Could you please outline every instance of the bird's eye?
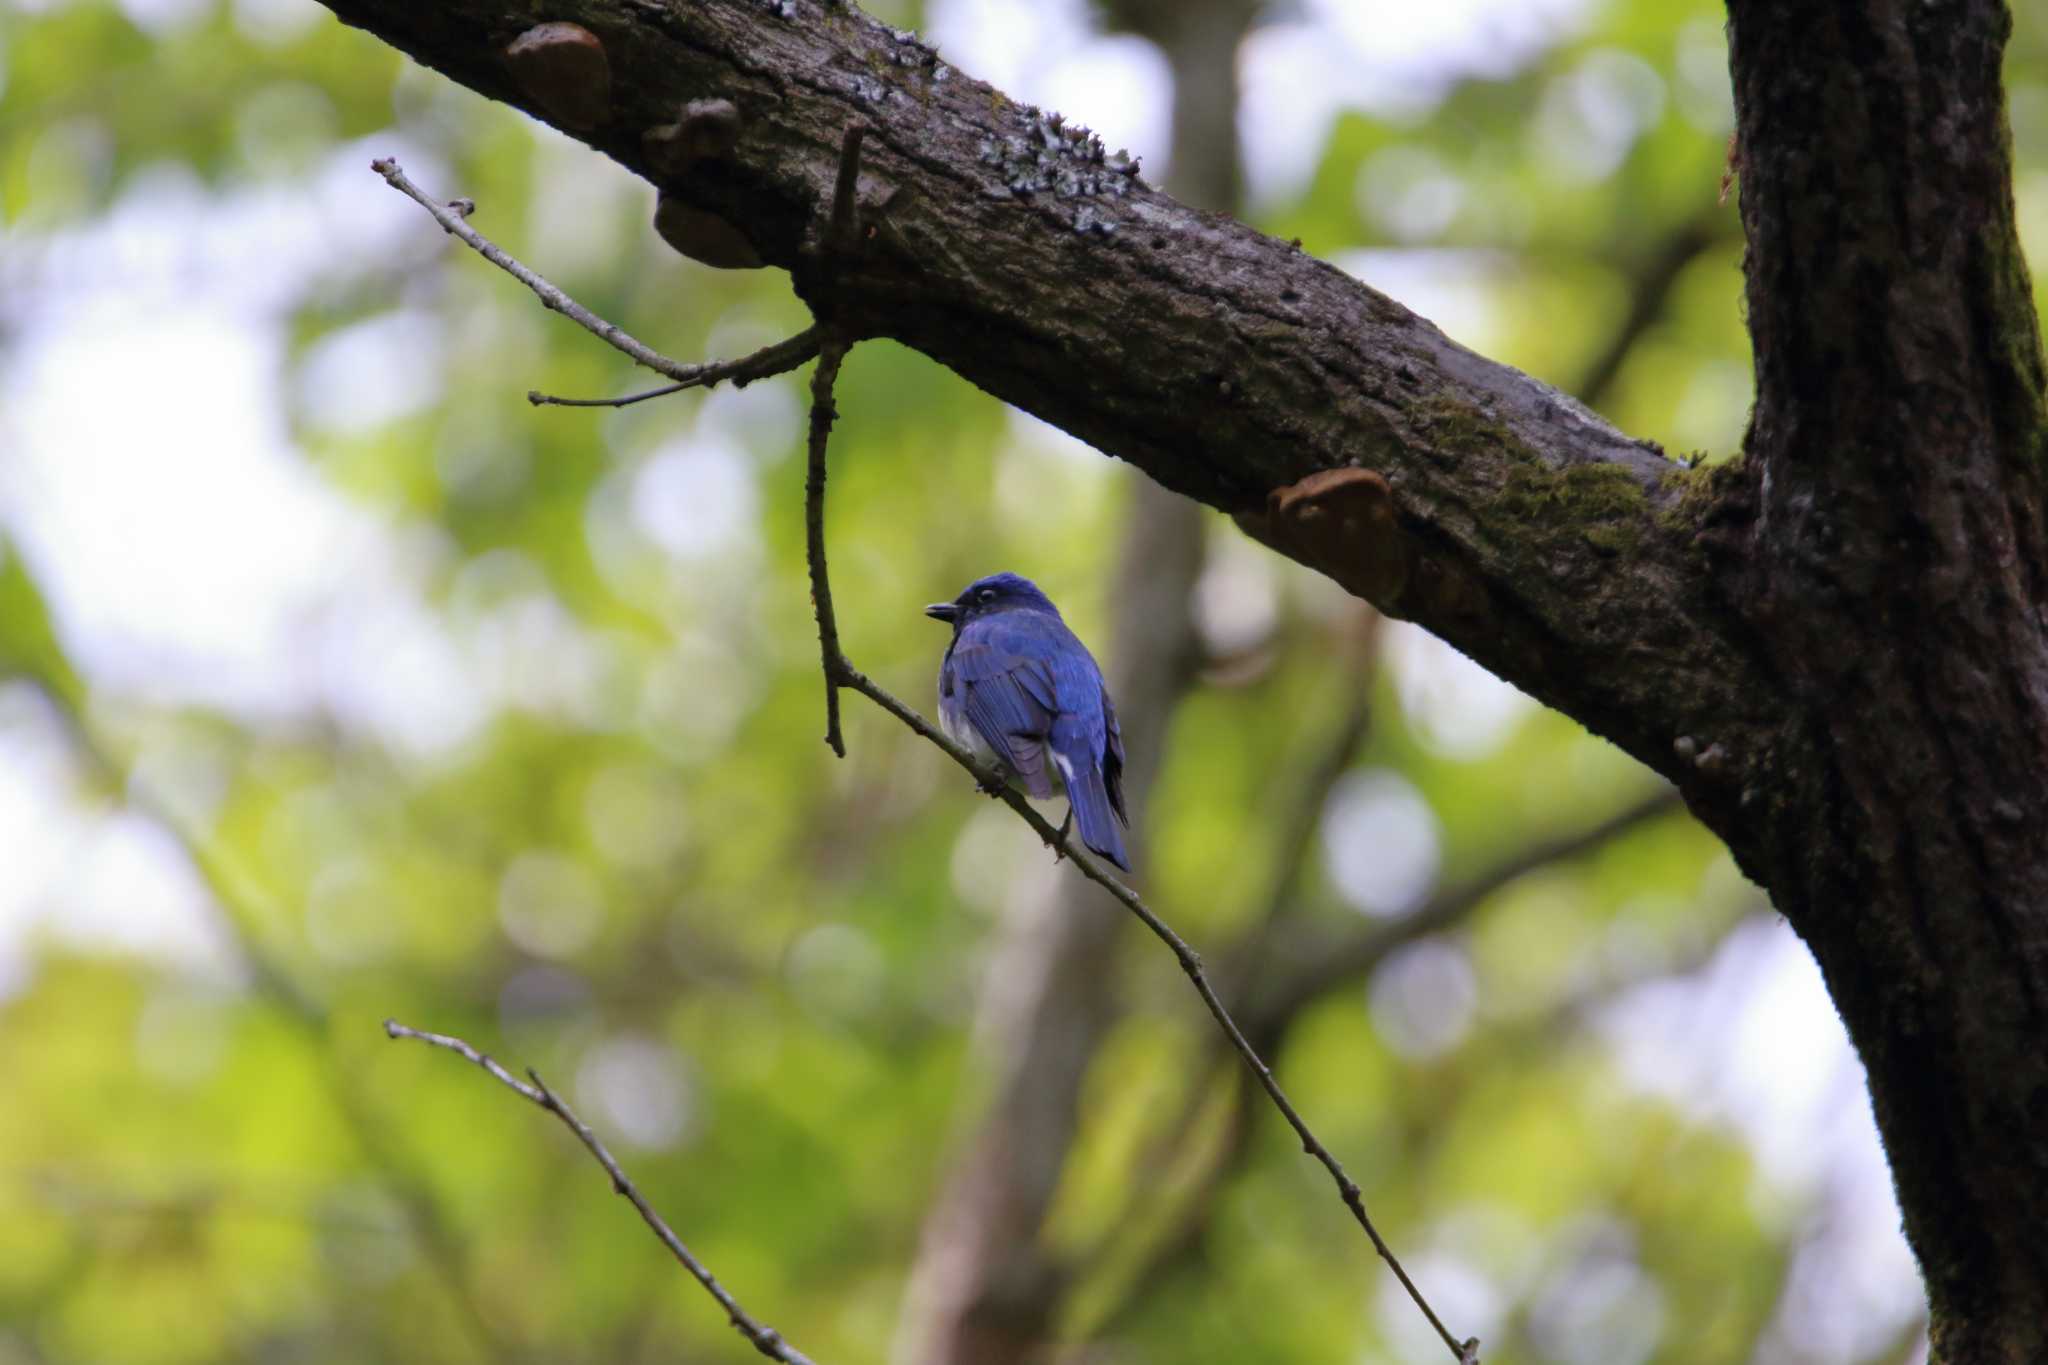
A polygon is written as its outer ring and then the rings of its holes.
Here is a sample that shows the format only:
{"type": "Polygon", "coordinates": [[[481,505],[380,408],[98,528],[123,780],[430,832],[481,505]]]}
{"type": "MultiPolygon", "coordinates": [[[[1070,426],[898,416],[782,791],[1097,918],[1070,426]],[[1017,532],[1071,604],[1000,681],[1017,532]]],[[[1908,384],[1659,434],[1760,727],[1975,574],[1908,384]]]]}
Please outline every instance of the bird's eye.
{"type": "Polygon", "coordinates": [[[992,602],[996,598],[996,593],[994,589],[985,588],[980,591],[978,595],[979,600],[984,603],[992,602]]]}

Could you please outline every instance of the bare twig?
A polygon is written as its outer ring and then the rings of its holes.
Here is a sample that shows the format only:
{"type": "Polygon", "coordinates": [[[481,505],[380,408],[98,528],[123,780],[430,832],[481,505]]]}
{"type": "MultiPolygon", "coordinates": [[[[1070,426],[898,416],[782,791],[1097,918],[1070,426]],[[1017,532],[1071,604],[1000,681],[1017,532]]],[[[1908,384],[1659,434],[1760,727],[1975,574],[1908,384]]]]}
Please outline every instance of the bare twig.
{"type": "Polygon", "coordinates": [[[573,407],[623,407],[691,388],[707,388],[728,380],[737,387],[797,368],[819,352],[820,330],[814,325],[783,340],[736,359],[679,367],[693,372],[692,377],[666,385],[615,398],[595,399],[573,399],[529,391],[527,400],[535,406],[550,405],[573,407]]]}
{"type": "MultiPolygon", "coordinates": [[[[1493,895],[1521,877],[1587,855],[1679,805],[1669,789],[1653,793],[1622,812],[1574,834],[1539,841],[1512,854],[1471,881],[1442,891],[1405,919],[1341,942],[1346,973],[1283,975],[1281,987],[1260,991],[1254,974],[1231,978],[1250,986],[1253,1004],[1245,1011],[1245,1030],[1256,1046],[1274,1047],[1303,1011],[1328,992],[1349,986],[1413,940],[1454,928],[1493,895]]],[[[1137,1269],[1127,1272],[1129,1287],[1103,1320],[1110,1323],[1138,1302],[1140,1288],[1166,1267],[1196,1250],[1204,1209],[1246,1152],[1244,1125],[1249,1097],[1234,1095],[1219,1153],[1199,1175],[1174,1220],[1174,1231],[1155,1240],[1137,1269]]],[[[1196,1085],[1172,1122],[1163,1126],[1134,1170],[1161,1169],[1174,1153],[1190,1150],[1213,1093],[1204,1085],[1196,1085]]],[[[1546,1036],[1576,1020],[1594,1000],[1610,998],[1637,978],[1603,977],[1544,1010],[1539,1021],[1524,1028],[1531,1036],[1546,1036]]],[[[1718,934],[1674,960],[1655,965],[1654,976],[1679,978],[1703,964],[1720,941],[1718,934]]],[[[1223,1061],[1220,1045],[1198,1064],[1207,1072],[1223,1061]]],[[[1329,940],[1302,955],[1312,963],[1333,950],[1329,940]]],[[[1269,917],[1253,940],[1269,940],[1277,917],[1269,917]]],[[[1261,962],[1268,955],[1254,949],[1244,961],[1261,962]]],[[[1098,1252],[1097,1263],[1110,1264],[1112,1256],[1098,1252]]]]}
{"type": "Polygon", "coordinates": [[[383,1028],[392,1039],[413,1039],[459,1054],[526,1099],[559,1118],[606,1171],[615,1192],[626,1198],[673,1256],[725,1310],[732,1325],[761,1355],[791,1365],[814,1365],[808,1358],[787,1343],[776,1330],[751,1317],[702,1262],[695,1257],[638,1189],[594,1132],[529,1068],[527,1081],[521,1081],[495,1060],[458,1037],[415,1029],[387,1018],[383,1028]]]}
{"type": "MultiPolygon", "coordinates": [[[[1104,888],[1171,950],[1213,1018],[1304,1146],[1329,1172],[1342,1198],[1378,1252],[1453,1355],[1462,1362],[1477,1361],[1477,1338],[1461,1342],[1445,1327],[1378,1230],[1365,1207],[1359,1187],[1301,1117],[1267,1065],[1246,1038],[1211,985],[1198,953],[1129,887],[1105,871],[1080,842],[1045,819],[1000,774],[985,766],[912,709],[855,667],[824,632],[829,616],[821,610],[820,625],[828,692],[841,685],[861,693],[943,751],[1031,826],[1049,848],[1071,860],[1082,874],[1104,888]]],[[[815,529],[809,541],[813,596],[822,604],[830,601],[822,531],[824,482],[821,468],[807,486],[807,524],[815,529]]],[[[813,441],[813,460],[822,463],[824,439],[813,441]]],[[[820,416],[814,406],[813,433],[820,431],[820,416]]],[[[829,384],[821,391],[814,381],[814,392],[830,399],[829,384]]]]}
{"type": "Polygon", "coordinates": [[[612,398],[572,398],[547,394],[530,389],[526,397],[532,406],[548,405],[581,408],[616,408],[628,406],[675,393],[690,386],[677,382],[612,398]]]}
{"type": "MultiPolygon", "coordinates": [[[[811,382],[812,404],[809,423],[806,501],[807,563],[820,641],[824,675],[827,725],[825,741],[838,757],[845,758],[839,700],[840,666],[843,662],[827,572],[823,516],[829,434],[837,415],[833,386],[849,345],[834,333],[824,340],[811,382]]],[[[850,133],[849,145],[858,145],[850,133]]]]}
{"type": "MultiPolygon", "coordinates": [[[[807,562],[820,643],[826,706],[826,743],[838,758],[846,757],[838,692],[844,658],[839,641],[826,564],[824,501],[830,431],[837,417],[835,386],[840,368],[853,338],[840,328],[821,326],[822,334],[811,384],[805,509],[807,562]]],[[[843,136],[823,246],[826,261],[833,266],[850,258],[860,251],[861,224],[857,191],[863,141],[869,129],[858,121],[847,128],[843,136]]]]}
{"type": "MultiPolygon", "coordinates": [[[[655,351],[609,321],[602,319],[472,228],[465,220],[475,205],[466,199],[447,204],[436,201],[407,177],[393,158],[373,160],[372,167],[394,188],[421,204],[443,229],[529,288],[546,308],[562,314],[645,367],[676,381],[676,388],[708,387],[728,378],[740,383],[797,368],[817,353],[819,338],[815,326],[774,346],[734,361],[684,364],[655,351]]],[[[530,402],[582,405],[529,393],[530,402]]]]}
{"type": "Polygon", "coordinates": [[[1105,871],[1081,843],[1047,821],[1018,792],[1004,784],[1001,775],[983,766],[969,753],[841,656],[837,670],[843,685],[861,693],[942,750],[1013,809],[1050,846],[1071,860],[1082,874],[1104,888],[1172,951],[1216,1022],[1303,1145],[1304,1151],[1320,1162],[1330,1174],[1342,1197],[1378,1252],[1454,1356],[1463,1361],[1476,1360],[1477,1339],[1460,1342],[1445,1327],[1373,1223],[1363,1203],[1360,1189],[1300,1116],[1268,1066],[1250,1044],[1210,984],[1199,955],[1129,887],[1105,871]]]}

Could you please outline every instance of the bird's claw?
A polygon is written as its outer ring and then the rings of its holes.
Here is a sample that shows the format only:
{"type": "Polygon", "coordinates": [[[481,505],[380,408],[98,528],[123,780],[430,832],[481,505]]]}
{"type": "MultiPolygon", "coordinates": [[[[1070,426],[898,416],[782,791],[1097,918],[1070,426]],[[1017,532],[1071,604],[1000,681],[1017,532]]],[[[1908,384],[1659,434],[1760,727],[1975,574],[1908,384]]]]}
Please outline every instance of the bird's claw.
{"type": "Polygon", "coordinates": [[[1074,818],[1072,808],[1070,807],[1055,839],[1047,841],[1047,846],[1053,850],[1056,863],[1065,859],[1067,855],[1065,844],[1071,830],[1074,818]]]}

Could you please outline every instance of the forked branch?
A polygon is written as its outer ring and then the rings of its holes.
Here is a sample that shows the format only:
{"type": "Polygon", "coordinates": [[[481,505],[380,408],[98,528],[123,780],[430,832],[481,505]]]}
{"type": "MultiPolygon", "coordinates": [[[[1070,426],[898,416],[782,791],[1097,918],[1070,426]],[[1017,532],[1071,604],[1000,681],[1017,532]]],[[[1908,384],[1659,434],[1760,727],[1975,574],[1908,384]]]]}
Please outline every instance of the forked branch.
{"type": "Polygon", "coordinates": [[[436,201],[407,177],[394,158],[380,158],[370,164],[392,187],[421,205],[443,229],[530,289],[545,307],[570,319],[641,365],[675,381],[672,385],[612,400],[563,399],[529,391],[530,403],[572,406],[619,406],[690,388],[710,387],[729,379],[739,385],[795,369],[819,353],[820,333],[815,326],[749,355],[727,361],[684,364],[653,350],[613,323],[595,314],[471,227],[466,219],[476,209],[473,200],[436,201]]]}

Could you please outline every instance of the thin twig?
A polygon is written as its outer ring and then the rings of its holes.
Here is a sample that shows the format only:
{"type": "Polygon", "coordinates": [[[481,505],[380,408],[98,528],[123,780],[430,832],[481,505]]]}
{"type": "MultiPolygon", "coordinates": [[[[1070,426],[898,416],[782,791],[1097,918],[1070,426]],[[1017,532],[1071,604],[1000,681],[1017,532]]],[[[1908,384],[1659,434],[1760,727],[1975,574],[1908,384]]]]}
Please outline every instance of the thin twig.
{"type": "Polygon", "coordinates": [[[545,394],[537,390],[529,390],[527,397],[530,404],[536,406],[548,405],[583,408],[618,408],[665,396],[680,391],[689,386],[679,382],[618,397],[581,399],[545,394]]]}
{"type": "Polygon", "coordinates": [[[390,1039],[413,1039],[459,1054],[526,1099],[559,1118],[606,1171],[615,1192],[629,1200],[644,1221],[677,1260],[724,1309],[733,1327],[762,1355],[789,1365],[814,1365],[808,1358],[787,1343],[776,1330],[751,1317],[702,1262],[695,1257],[638,1189],[594,1132],[530,1068],[527,1073],[530,1083],[519,1080],[498,1062],[458,1037],[415,1029],[388,1018],[383,1026],[390,1039]]]}
{"type": "MultiPolygon", "coordinates": [[[[1109,874],[1064,826],[1056,828],[998,773],[984,765],[904,703],[856,668],[840,649],[832,613],[823,530],[826,444],[833,418],[832,386],[841,356],[831,354],[840,343],[829,335],[814,378],[811,423],[811,473],[806,489],[807,556],[814,600],[817,604],[828,705],[828,744],[838,734],[836,691],[841,685],[859,692],[945,752],[976,778],[981,789],[994,793],[1034,829],[1046,845],[1111,894],[1172,951],[1218,1025],[1302,1143],[1304,1150],[1327,1168],[1343,1200],[1400,1283],[1461,1365],[1477,1361],[1478,1339],[1456,1340],[1432,1309],[1370,1217],[1357,1184],[1310,1129],[1213,989],[1198,954],[1128,886],[1109,874]]],[[[849,132],[847,148],[857,155],[858,129],[849,132]]],[[[852,158],[842,159],[842,172],[852,158]]]]}
{"type": "Polygon", "coordinates": [[[707,388],[728,380],[737,387],[797,368],[817,354],[820,343],[820,330],[814,326],[738,359],[682,367],[696,371],[695,377],[616,398],[580,399],[550,395],[530,390],[526,398],[534,406],[551,405],[570,407],[623,407],[692,388],[707,388]]]}
{"type": "MultiPolygon", "coordinates": [[[[1305,994],[1303,977],[1282,977],[1295,984],[1284,993],[1257,990],[1253,974],[1230,978],[1251,985],[1251,1007],[1241,1006],[1246,1032],[1256,1045],[1274,1046],[1299,1015],[1324,993],[1347,986],[1413,940],[1453,928],[1505,886],[1546,866],[1583,857],[1659,815],[1679,808],[1674,794],[1666,789],[1578,834],[1541,841],[1511,855],[1471,881],[1443,891],[1410,916],[1360,939],[1361,950],[1347,953],[1347,976],[1316,978],[1316,994],[1305,994]]],[[[1178,1230],[1155,1240],[1136,1270],[1129,1273],[1121,1302],[1106,1312],[1099,1325],[1111,1326],[1138,1301],[1140,1287],[1195,1248],[1203,1210],[1244,1152],[1241,1111],[1247,1101],[1234,1096],[1220,1154],[1191,1182],[1197,1186],[1174,1218],[1178,1230]]],[[[1134,1170],[1161,1168],[1172,1155],[1193,1148],[1196,1129],[1214,1098],[1206,1086],[1193,1086],[1174,1121],[1162,1127],[1145,1158],[1133,1163],[1134,1170]]],[[[1548,1036],[1577,1018],[1593,1000],[1610,998],[1635,979],[1600,979],[1545,1009],[1537,1022],[1522,1030],[1532,1037],[1548,1036]]],[[[1681,977],[1704,963],[1719,936],[1654,969],[1657,977],[1681,977]]],[[[1226,1062],[1221,1042],[1198,1063],[1205,1073],[1226,1062]]],[[[1302,954],[1311,963],[1332,950],[1327,942],[1302,954]]],[[[1269,939],[1275,919],[1270,916],[1256,938],[1269,939]]],[[[1096,1263],[1111,1263],[1110,1252],[1097,1252],[1096,1263]]]]}
{"type": "MultiPolygon", "coordinates": [[[[734,361],[684,364],[655,351],[609,321],[602,319],[472,228],[464,219],[474,207],[472,201],[438,202],[406,177],[394,158],[374,159],[371,166],[394,188],[420,204],[443,229],[529,288],[546,308],[562,314],[645,367],[677,381],[677,388],[707,387],[727,379],[744,382],[797,368],[816,354],[819,340],[815,326],[785,341],[734,361]]],[[[560,401],[529,393],[529,402],[560,401]]]]}
{"type": "MultiPolygon", "coordinates": [[[[845,758],[838,691],[842,656],[827,572],[823,516],[829,435],[837,414],[833,388],[849,344],[832,333],[823,342],[811,382],[812,403],[809,422],[806,509],[807,562],[821,649],[826,699],[826,743],[839,758],[845,758]]],[[[857,147],[857,141],[849,134],[849,144],[857,147]]]]}
{"type": "Polygon", "coordinates": [[[1213,1017],[1304,1146],[1330,1173],[1343,1199],[1383,1259],[1455,1357],[1463,1361],[1476,1361],[1476,1338],[1461,1343],[1446,1329],[1377,1229],[1364,1206],[1359,1187],[1304,1122],[1267,1065],[1245,1037],[1210,984],[1199,955],[1129,887],[1105,871],[1081,843],[1050,823],[998,775],[841,656],[838,671],[842,684],[868,697],[912,730],[939,747],[1014,810],[1050,846],[1071,860],[1082,874],[1104,888],[1172,951],[1213,1017]]]}
{"type": "MultiPolygon", "coordinates": [[[[1357,1184],[1305,1123],[1264,1061],[1239,1028],[1210,983],[1198,954],[1130,888],[1106,872],[1064,826],[1055,828],[994,770],[986,767],[899,699],[857,669],[839,648],[832,610],[823,531],[826,445],[835,415],[832,388],[843,353],[841,340],[828,335],[813,382],[809,478],[806,487],[807,558],[813,595],[818,611],[822,659],[828,699],[828,742],[843,755],[838,736],[837,688],[844,686],[859,692],[945,752],[977,779],[978,786],[997,795],[1037,832],[1045,844],[1110,893],[1171,950],[1225,1035],[1304,1146],[1329,1172],[1343,1200],[1400,1283],[1461,1365],[1477,1361],[1478,1339],[1458,1340],[1448,1331],[1372,1221],[1357,1184]]],[[[847,134],[835,207],[835,218],[857,162],[861,130],[858,125],[847,134]]]]}

